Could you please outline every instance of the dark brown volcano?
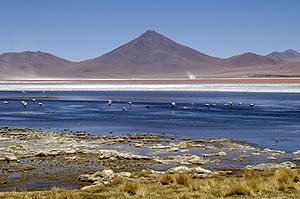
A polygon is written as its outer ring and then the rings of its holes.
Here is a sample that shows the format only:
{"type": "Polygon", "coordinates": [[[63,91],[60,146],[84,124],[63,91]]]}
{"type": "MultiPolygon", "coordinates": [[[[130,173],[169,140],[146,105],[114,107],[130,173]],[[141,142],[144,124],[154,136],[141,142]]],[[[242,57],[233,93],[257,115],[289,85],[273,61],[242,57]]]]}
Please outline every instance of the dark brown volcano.
{"type": "Polygon", "coordinates": [[[177,43],[158,33],[152,30],[149,30],[136,39],[108,53],[94,59],[82,62],[76,67],[82,76],[102,76],[119,77],[123,76],[127,77],[166,76],[171,75],[186,76],[190,73],[196,73],[210,71],[217,69],[224,64],[221,59],[212,57],[177,43]]]}

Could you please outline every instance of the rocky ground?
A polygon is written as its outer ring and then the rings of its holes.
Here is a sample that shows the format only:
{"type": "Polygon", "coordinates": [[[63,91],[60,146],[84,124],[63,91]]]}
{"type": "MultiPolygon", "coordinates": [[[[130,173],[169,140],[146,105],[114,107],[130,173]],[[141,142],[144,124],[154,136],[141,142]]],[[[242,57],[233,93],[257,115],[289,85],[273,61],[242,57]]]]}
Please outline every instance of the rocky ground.
{"type": "Polygon", "coordinates": [[[100,185],[108,185],[117,177],[131,179],[143,177],[144,180],[152,181],[159,175],[166,173],[187,173],[199,178],[204,178],[219,175],[231,175],[239,172],[245,168],[259,170],[274,169],[282,167],[287,168],[293,168],[298,167],[300,151],[288,152],[256,147],[249,144],[226,139],[202,139],[194,140],[187,138],[179,138],[167,136],[158,136],[150,134],[115,136],[111,135],[105,136],[91,136],[83,132],[72,133],[64,132],[39,132],[29,129],[0,127],[0,191],[8,191],[15,190],[20,191],[41,190],[50,189],[54,186],[67,189],[86,189],[100,185]]]}

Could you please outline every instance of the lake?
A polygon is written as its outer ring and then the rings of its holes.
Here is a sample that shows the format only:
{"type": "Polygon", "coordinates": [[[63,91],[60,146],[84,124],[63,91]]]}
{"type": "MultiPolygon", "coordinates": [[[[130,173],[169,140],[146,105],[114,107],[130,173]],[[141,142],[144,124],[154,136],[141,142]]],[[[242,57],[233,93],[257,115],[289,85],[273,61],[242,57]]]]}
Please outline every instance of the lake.
{"type": "Polygon", "coordinates": [[[300,149],[300,93],[248,92],[184,91],[50,91],[44,92],[35,90],[26,92],[16,91],[0,91],[0,125],[12,127],[27,127],[49,131],[84,131],[93,135],[116,135],[140,133],[147,133],[173,135],[180,137],[205,138],[228,138],[251,143],[263,147],[292,151],[300,149]],[[27,101],[27,107],[22,106],[21,101],[27,101]],[[110,99],[113,101],[111,106],[106,102],[110,99]],[[176,107],[171,107],[171,102],[176,102],[176,107]],[[255,104],[251,109],[250,104],[255,104]],[[4,104],[5,100],[9,104],[4,104]],[[33,98],[37,100],[34,103],[33,98]],[[131,106],[128,102],[132,102],[131,106]]]}

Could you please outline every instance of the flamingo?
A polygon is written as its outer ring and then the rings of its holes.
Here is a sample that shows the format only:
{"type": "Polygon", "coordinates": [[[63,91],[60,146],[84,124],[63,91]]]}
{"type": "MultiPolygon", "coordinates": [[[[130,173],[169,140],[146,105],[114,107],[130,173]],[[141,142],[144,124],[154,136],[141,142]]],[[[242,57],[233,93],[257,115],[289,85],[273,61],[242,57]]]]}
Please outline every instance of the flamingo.
{"type": "Polygon", "coordinates": [[[171,102],[172,109],[173,108],[177,107],[176,106],[176,103],[175,102],[171,102]]]}
{"type": "Polygon", "coordinates": [[[28,104],[27,103],[26,101],[21,101],[22,105],[26,108],[28,104]]]}

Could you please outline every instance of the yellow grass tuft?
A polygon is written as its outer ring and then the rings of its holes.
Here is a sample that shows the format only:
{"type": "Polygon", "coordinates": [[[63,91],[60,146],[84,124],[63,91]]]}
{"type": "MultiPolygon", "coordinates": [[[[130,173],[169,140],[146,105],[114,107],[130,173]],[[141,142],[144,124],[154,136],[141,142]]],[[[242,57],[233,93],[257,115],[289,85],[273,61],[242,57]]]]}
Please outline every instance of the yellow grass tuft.
{"type": "Polygon", "coordinates": [[[170,184],[174,182],[174,179],[172,175],[168,174],[163,174],[160,178],[160,182],[162,185],[166,185],[170,184]]]}
{"type": "Polygon", "coordinates": [[[296,171],[289,169],[283,168],[276,170],[274,175],[276,182],[277,180],[278,188],[281,191],[288,189],[295,189],[295,182],[296,184],[299,180],[298,173],[296,171]]]}
{"type": "Polygon", "coordinates": [[[224,192],[224,196],[226,197],[236,195],[240,195],[242,196],[249,195],[251,190],[248,186],[246,182],[243,180],[233,180],[231,179],[227,181],[229,182],[225,182],[224,192]]]}
{"type": "Polygon", "coordinates": [[[190,187],[192,183],[192,181],[190,177],[186,174],[176,174],[175,176],[175,180],[178,185],[182,185],[188,187],[190,187]]]}
{"type": "Polygon", "coordinates": [[[256,190],[260,189],[260,186],[262,182],[262,177],[260,173],[256,171],[250,170],[246,170],[244,175],[244,179],[246,184],[252,191],[256,191],[256,190]]]}
{"type": "Polygon", "coordinates": [[[121,187],[121,191],[122,191],[129,194],[130,195],[136,195],[138,189],[138,185],[137,183],[129,182],[127,183],[126,183],[121,187]]]}
{"type": "Polygon", "coordinates": [[[138,187],[138,188],[136,192],[136,196],[139,198],[145,198],[147,194],[148,192],[149,194],[149,189],[148,191],[147,187],[142,186],[138,187]]]}

